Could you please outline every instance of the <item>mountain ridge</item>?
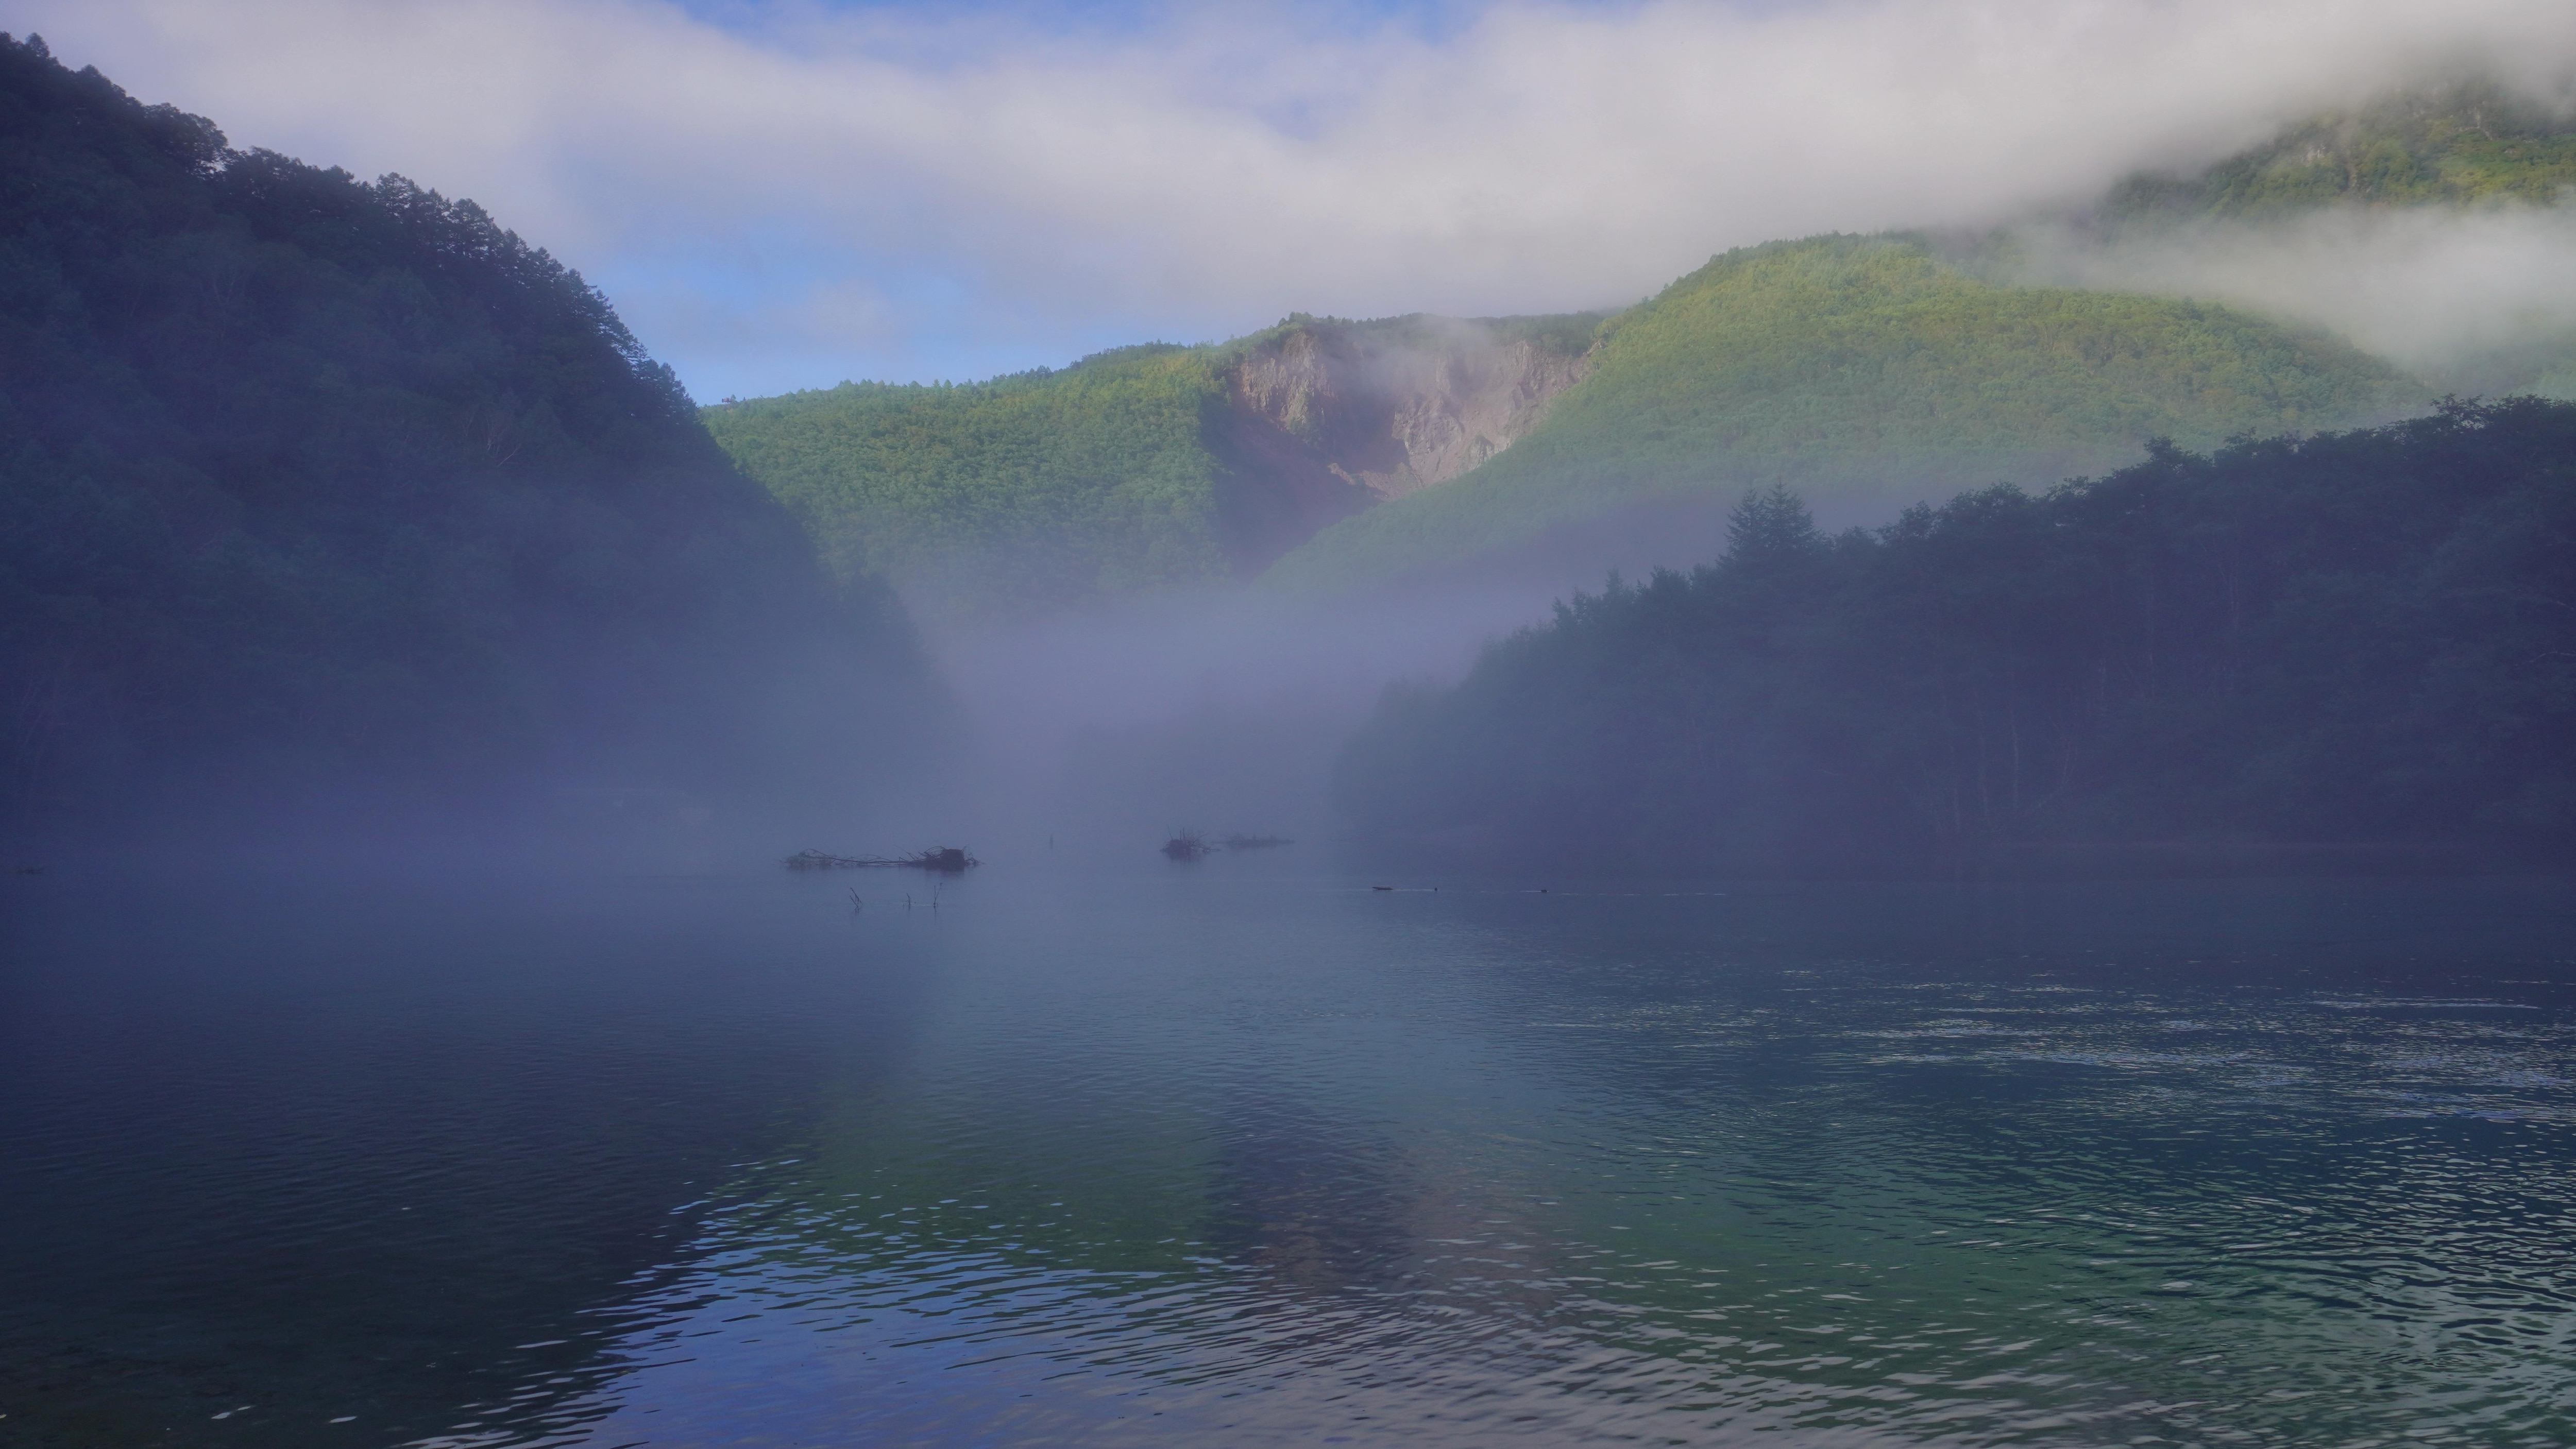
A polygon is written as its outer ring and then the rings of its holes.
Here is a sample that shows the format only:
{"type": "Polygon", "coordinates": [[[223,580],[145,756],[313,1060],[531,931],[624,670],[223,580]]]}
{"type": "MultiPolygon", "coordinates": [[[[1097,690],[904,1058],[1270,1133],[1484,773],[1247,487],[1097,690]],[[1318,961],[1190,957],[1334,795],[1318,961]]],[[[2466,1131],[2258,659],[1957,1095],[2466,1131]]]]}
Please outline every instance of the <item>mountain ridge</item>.
{"type": "MultiPolygon", "coordinates": [[[[1592,369],[1515,448],[1447,485],[1333,525],[1283,560],[1270,576],[1284,587],[1361,587],[1527,545],[1629,506],[1694,496],[1723,504],[1745,489],[1785,484],[1842,500],[1893,507],[2003,478],[2052,479],[2129,463],[2159,436],[2207,447],[2237,433],[2299,431],[2378,420],[2431,400],[2398,371],[2324,335],[2210,304],[2084,289],[1996,284],[1944,260],[1921,237],[1816,237],[1730,251],[1604,325],[1592,369]]],[[[1612,556],[1573,561],[1578,572],[1688,560],[1612,556]]]]}
{"type": "Polygon", "coordinates": [[[2119,179],[2087,212],[2094,222],[2112,230],[2201,218],[2261,219],[2344,203],[2377,206],[2552,204],[2576,189],[2576,115],[2563,114],[2487,81],[2467,81],[2440,89],[2403,91],[2368,104],[2322,112],[2286,126],[2269,138],[2188,175],[2149,169],[2119,179]]]}
{"type": "Polygon", "coordinates": [[[1362,321],[1296,314],[1265,330],[1215,345],[1142,344],[1092,355],[1073,364],[964,385],[865,384],[721,404],[701,410],[713,437],[805,521],[834,562],[847,573],[883,572],[935,616],[1006,615],[1149,589],[1248,578],[1334,521],[1456,477],[1511,446],[1582,373],[1599,314],[1461,320],[1422,314],[1362,321]]]}
{"type": "MultiPolygon", "coordinates": [[[[2201,289],[2027,268],[2009,227],[1946,241],[1908,232],[1780,240],[1729,252],[1625,312],[1463,321],[1419,314],[1360,322],[1295,314],[1273,328],[1218,344],[1129,348],[964,391],[877,392],[850,399],[937,454],[937,466],[907,477],[905,459],[782,457],[762,418],[817,405],[812,393],[708,412],[710,426],[749,471],[787,499],[844,567],[879,568],[936,614],[1009,613],[1162,587],[1261,577],[1287,587],[1347,588],[1534,546],[1562,529],[1596,570],[1632,548],[1599,520],[1645,502],[1704,512],[1713,494],[1781,482],[1817,491],[1819,506],[1852,515],[1999,478],[2036,482],[2123,466],[2157,435],[2205,448],[2233,435],[2359,426],[2423,408],[2441,390],[2515,391],[2576,374],[2576,353],[2549,338],[2417,375],[2262,307],[2212,301],[2201,289]],[[1054,465],[1045,438],[977,439],[960,403],[1157,360],[1186,394],[1122,435],[1136,467],[1054,465]],[[1919,253],[1908,296],[1895,297],[1886,265],[1846,265],[1843,281],[1804,282],[1811,330],[1763,333],[1784,314],[1782,299],[1738,287],[1742,317],[1701,307],[1698,321],[1726,345],[1669,347],[1637,366],[1638,343],[1720,274],[1794,253],[1919,253]],[[1150,508],[1135,500],[1146,475],[1159,479],[1150,508]]],[[[2084,247],[2356,210],[2545,208],[2576,188],[2576,120],[2489,83],[2468,82],[2312,116],[2192,173],[2133,172],[2057,221],[2084,247]]],[[[1057,412],[1059,433],[1129,424],[1057,412]]],[[[1704,517],[1672,537],[1673,546],[1703,545],[1704,517]]]]}

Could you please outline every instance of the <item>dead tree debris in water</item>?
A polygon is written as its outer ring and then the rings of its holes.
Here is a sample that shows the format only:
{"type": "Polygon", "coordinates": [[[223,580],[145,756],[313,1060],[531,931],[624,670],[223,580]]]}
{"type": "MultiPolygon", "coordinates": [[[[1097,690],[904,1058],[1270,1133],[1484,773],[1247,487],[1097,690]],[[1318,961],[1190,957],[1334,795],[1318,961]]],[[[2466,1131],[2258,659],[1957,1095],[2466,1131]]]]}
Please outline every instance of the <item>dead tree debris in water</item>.
{"type": "Polygon", "coordinates": [[[957,874],[982,863],[963,848],[941,846],[926,849],[914,855],[890,858],[841,856],[809,849],[787,857],[785,863],[789,870],[818,870],[898,867],[919,869],[947,874],[957,874]]]}
{"type": "Polygon", "coordinates": [[[1235,834],[1224,837],[1221,841],[1210,841],[1197,830],[1182,830],[1161,847],[1161,853],[1176,861],[1194,861],[1222,850],[1239,851],[1279,847],[1294,843],[1290,838],[1266,835],[1235,834]]]}

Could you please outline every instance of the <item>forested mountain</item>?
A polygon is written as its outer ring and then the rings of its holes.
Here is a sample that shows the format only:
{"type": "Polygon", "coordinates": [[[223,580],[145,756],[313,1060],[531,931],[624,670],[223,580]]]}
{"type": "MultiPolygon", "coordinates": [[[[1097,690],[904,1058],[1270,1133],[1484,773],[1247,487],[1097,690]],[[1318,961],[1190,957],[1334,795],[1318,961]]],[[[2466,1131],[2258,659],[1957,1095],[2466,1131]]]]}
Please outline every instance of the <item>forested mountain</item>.
{"type": "Polygon", "coordinates": [[[883,571],[920,604],[948,617],[1022,613],[1090,598],[1272,573],[1291,586],[1343,588],[1473,564],[1658,503],[1721,500],[1746,484],[1788,480],[1854,506],[1884,506],[1995,478],[2047,479],[2130,461],[2151,435],[2206,446],[2235,433],[2374,421],[2429,402],[2423,388],[2349,346],[2217,306],[1984,279],[1914,237],[1827,237],[1731,252],[1628,313],[1468,321],[1417,316],[1362,323],[1300,317],[1228,345],[1124,348],[1079,363],[965,386],[859,384],[705,409],[707,424],[742,467],[789,504],[845,572],[883,571]]]}
{"type": "Polygon", "coordinates": [[[914,595],[972,612],[1017,613],[1094,594],[1221,578],[1224,562],[1215,527],[1212,464],[1198,436],[1214,383],[1202,359],[1182,348],[1133,348],[1054,373],[1032,373],[964,386],[866,384],[706,409],[705,422],[738,463],[793,509],[845,575],[891,568],[914,595]]]}
{"type": "Polygon", "coordinates": [[[784,509],[728,464],[670,371],[646,356],[595,290],[475,208],[391,176],[370,185],[268,152],[235,153],[209,121],[131,99],[95,71],[69,72],[34,39],[0,42],[0,674],[7,728],[0,822],[27,828],[129,816],[220,796],[235,806],[355,789],[377,799],[509,798],[542,782],[736,788],[781,756],[783,720],[852,719],[925,678],[905,626],[882,589],[836,585],[784,509]]]}
{"type": "Polygon", "coordinates": [[[2098,224],[2114,230],[2214,218],[2260,221],[2341,205],[2398,206],[2557,203],[2576,185],[2576,118],[2556,113],[2488,83],[2468,83],[2437,91],[2402,94],[2356,110],[2319,115],[2287,128],[2274,138],[2188,176],[2154,171],[2131,176],[2112,188],[2093,214],[2098,224]]]}
{"type": "Polygon", "coordinates": [[[2496,396],[2526,393],[2576,399],[2576,318],[2555,278],[2576,235],[2576,112],[2556,110],[2486,82],[2390,96],[2373,105],[2311,117],[2254,146],[2191,174],[2131,175],[2088,207],[1999,229],[1986,249],[1994,274],[2013,278],[2243,301],[2381,346],[2436,392],[2496,396]]]}
{"type": "Polygon", "coordinates": [[[709,425],[745,468],[789,502],[845,570],[880,569],[941,614],[1012,613],[1105,595],[1266,573],[1287,587],[1341,589],[1458,570],[1569,566],[1698,545],[1736,489],[1786,482],[1844,518],[2002,478],[2033,483],[2133,462],[2150,436],[2204,449],[2234,435],[2356,426],[2422,411],[2437,392],[2550,391],[2576,372],[2576,340],[2522,331],[2413,377],[2328,335],[2236,308],[2123,289],[2213,295],[2169,249],[2263,235],[2292,246],[2301,219],[2431,209],[2484,214],[2557,205],[2576,187],[2576,122],[2489,83],[2467,83],[2300,121],[2259,145],[2191,174],[2139,174],[2049,224],[2056,261],[2039,266],[2019,226],[1980,238],[1820,237],[1732,251],[1625,313],[1464,323],[1417,316],[1362,324],[1300,318],[1232,344],[1121,349],[1070,367],[959,387],[856,385],[710,410],[709,425]],[[2066,258],[2068,248],[2167,247],[2146,269],[2066,258]]]}
{"type": "Polygon", "coordinates": [[[1335,519],[1468,470],[1515,440],[1577,376],[1598,315],[1465,320],[1414,315],[1363,323],[1300,316],[1228,344],[1192,347],[1151,344],[1113,350],[1073,364],[964,385],[859,384],[706,408],[705,422],[738,463],[791,506],[846,575],[883,571],[917,602],[945,616],[1006,616],[1107,596],[1249,576],[1335,519]]]}
{"type": "Polygon", "coordinates": [[[2020,843],[2127,841],[2440,841],[2563,854],[2576,840],[2576,406],[2522,399],[2441,411],[2375,430],[2231,444],[2208,456],[2169,447],[2114,475],[2034,494],[2004,485],[1913,508],[1887,528],[1827,536],[1786,490],[1748,495],[1717,563],[1573,599],[1549,622],[1492,647],[1458,687],[1393,692],[1344,758],[1339,792],[1365,836],[1391,848],[1470,845],[1562,861],[1750,868],[1920,867],[2020,843]]]}
{"type": "Polygon", "coordinates": [[[1843,502],[1880,499],[1885,507],[1998,479],[2052,479],[2129,462],[2153,436],[2204,448],[2234,434],[2373,422],[2430,401],[2398,371],[2339,342],[2224,308],[2169,299],[1988,281],[1908,236],[1817,238],[1732,251],[1604,325],[1588,372],[1515,447],[1453,482],[1337,524],[1282,561],[1276,576],[1295,585],[1339,586],[1401,577],[1531,545],[1628,508],[1782,483],[1843,502]]]}

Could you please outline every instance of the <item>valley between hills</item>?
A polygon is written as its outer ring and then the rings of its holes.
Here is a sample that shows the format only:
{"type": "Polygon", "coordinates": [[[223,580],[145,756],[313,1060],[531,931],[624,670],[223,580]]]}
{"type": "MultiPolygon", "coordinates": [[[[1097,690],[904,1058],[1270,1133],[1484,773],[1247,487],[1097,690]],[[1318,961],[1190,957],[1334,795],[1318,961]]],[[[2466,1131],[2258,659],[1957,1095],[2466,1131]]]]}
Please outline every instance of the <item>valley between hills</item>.
{"type": "Polygon", "coordinates": [[[1826,789],[1771,803],[1728,794],[1727,749],[1773,750],[1768,778],[1872,782],[1839,817],[1908,858],[2096,830],[2561,841],[2568,827],[2555,589],[2576,323],[2470,317],[2445,340],[2374,326],[2386,279],[2321,312],[2231,281],[2244,255],[2337,264],[2319,229],[2564,226],[2576,177],[2576,122],[2473,85],[2307,122],[2198,173],[2120,180],[2089,204],[1965,231],[1813,236],[1730,250],[1633,306],[1553,315],[1355,320],[1303,315],[1222,343],[1148,342],[976,384],[866,383],[700,407],[584,279],[468,201],[232,145],[211,120],[139,100],[29,39],[0,44],[0,429],[0,676],[13,681],[0,830],[41,839],[298,818],[329,831],[586,812],[684,835],[721,813],[754,834],[885,810],[902,791],[945,819],[978,789],[1132,831],[1364,821],[1378,840],[1489,837],[1688,856],[1773,857],[1826,789]],[[1542,777],[1626,805],[1599,819],[1512,793],[1542,777]],[[1464,676],[1454,697],[1403,705],[1391,683],[1464,676]],[[2246,679],[2308,690],[2298,708],[2249,705],[2246,679]],[[2369,818],[2325,806],[2358,797],[2416,804],[2369,818]],[[2471,729],[2443,703],[2483,691],[2493,705],[2471,729]]]}

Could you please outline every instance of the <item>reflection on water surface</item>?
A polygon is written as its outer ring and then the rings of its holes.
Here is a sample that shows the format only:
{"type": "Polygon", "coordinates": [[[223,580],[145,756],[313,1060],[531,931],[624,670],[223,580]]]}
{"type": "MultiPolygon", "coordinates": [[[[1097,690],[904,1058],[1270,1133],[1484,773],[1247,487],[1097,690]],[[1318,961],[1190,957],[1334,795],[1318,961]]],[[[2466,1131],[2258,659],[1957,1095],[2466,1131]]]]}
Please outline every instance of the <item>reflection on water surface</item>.
{"type": "Polygon", "coordinates": [[[2576,1023],[2568,990],[2576,898],[2554,883],[2291,883],[1510,889],[1493,881],[1383,894],[1282,855],[1128,874],[996,861],[927,909],[851,908],[840,881],[759,876],[526,888],[48,883],[13,900],[6,1029],[1,1428],[31,1443],[616,1445],[1533,1442],[2557,1444],[2576,1437],[2576,1023]]]}

